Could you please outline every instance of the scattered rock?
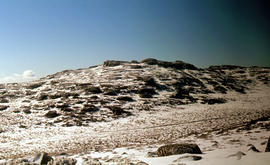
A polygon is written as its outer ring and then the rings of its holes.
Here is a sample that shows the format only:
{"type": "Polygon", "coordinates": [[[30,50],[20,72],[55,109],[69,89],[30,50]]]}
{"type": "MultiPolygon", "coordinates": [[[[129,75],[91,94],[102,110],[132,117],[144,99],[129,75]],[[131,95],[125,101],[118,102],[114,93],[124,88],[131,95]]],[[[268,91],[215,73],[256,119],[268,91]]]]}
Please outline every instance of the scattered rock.
{"type": "Polygon", "coordinates": [[[50,118],[54,118],[59,116],[61,114],[59,114],[54,110],[50,111],[45,114],[45,117],[50,118]]]}
{"type": "Polygon", "coordinates": [[[196,144],[183,143],[181,144],[175,144],[165,145],[158,148],[157,153],[159,157],[164,156],[174,155],[187,153],[196,154],[202,154],[202,153],[198,145],[196,144]]]}

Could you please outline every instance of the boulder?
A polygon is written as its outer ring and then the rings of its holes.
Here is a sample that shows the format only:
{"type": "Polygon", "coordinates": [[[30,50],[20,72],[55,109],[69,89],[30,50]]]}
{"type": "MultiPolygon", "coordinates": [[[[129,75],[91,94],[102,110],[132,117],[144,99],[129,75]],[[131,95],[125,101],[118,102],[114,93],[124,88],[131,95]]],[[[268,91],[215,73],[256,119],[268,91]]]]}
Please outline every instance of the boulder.
{"type": "Polygon", "coordinates": [[[46,165],[51,161],[54,159],[47,154],[49,153],[44,152],[42,153],[40,153],[35,156],[33,160],[33,162],[39,165],[46,165]]]}
{"type": "Polygon", "coordinates": [[[202,154],[202,153],[198,145],[197,144],[183,143],[181,144],[171,144],[162,146],[158,148],[157,153],[159,157],[164,156],[174,155],[187,153],[194,154],[202,154]]]}
{"type": "Polygon", "coordinates": [[[50,111],[45,114],[45,117],[50,118],[54,118],[60,115],[61,114],[59,114],[54,110],[50,111]]]}

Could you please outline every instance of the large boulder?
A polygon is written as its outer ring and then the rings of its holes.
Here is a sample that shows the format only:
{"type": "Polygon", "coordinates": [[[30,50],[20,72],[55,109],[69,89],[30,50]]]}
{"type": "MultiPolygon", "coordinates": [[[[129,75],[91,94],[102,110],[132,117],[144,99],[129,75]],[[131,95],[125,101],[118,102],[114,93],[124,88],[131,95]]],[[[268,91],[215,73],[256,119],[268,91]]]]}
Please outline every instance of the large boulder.
{"type": "Polygon", "coordinates": [[[171,144],[162,146],[158,148],[157,153],[159,157],[164,156],[174,155],[187,153],[194,154],[202,154],[202,153],[198,145],[197,144],[183,143],[181,144],[171,144]]]}

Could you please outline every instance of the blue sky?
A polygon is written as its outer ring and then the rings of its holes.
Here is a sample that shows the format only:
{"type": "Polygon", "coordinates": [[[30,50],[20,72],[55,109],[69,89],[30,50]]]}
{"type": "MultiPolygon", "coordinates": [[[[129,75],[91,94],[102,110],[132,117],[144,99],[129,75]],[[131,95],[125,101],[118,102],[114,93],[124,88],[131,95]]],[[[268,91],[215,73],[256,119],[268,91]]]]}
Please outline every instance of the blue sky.
{"type": "Polygon", "coordinates": [[[24,78],[24,72],[31,70],[39,77],[66,69],[82,68],[102,63],[106,59],[125,60],[140,60],[150,57],[168,61],[181,60],[192,63],[200,67],[223,64],[270,66],[270,26],[269,1],[265,0],[151,0],[6,0],[2,0],[0,6],[0,81],[7,77],[12,78],[16,77],[24,78]]]}

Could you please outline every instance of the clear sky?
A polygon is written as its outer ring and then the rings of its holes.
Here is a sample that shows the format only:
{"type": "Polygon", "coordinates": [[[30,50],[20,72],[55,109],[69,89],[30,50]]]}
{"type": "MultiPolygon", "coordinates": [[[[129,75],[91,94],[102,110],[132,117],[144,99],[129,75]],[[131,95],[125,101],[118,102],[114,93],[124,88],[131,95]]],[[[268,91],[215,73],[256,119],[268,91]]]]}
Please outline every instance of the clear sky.
{"type": "Polygon", "coordinates": [[[0,6],[0,81],[37,76],[38,77],[68,69],[84,68],[93,65],[100,64],[109,59],[120,60],[140,60],[150,57],[168,61],[181,60],[194,64],[200,67],[223,64],[270,66],[270,0],[264,0],[137,0],[1,0],[0,6]]]}

